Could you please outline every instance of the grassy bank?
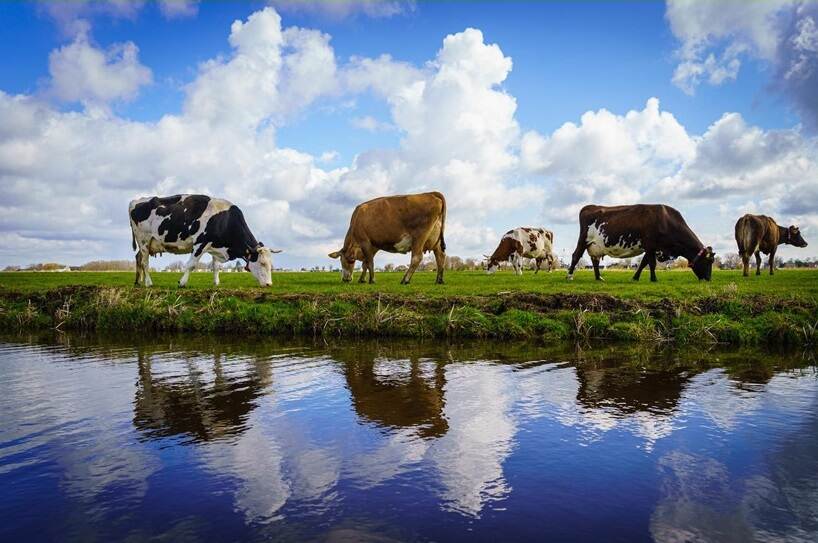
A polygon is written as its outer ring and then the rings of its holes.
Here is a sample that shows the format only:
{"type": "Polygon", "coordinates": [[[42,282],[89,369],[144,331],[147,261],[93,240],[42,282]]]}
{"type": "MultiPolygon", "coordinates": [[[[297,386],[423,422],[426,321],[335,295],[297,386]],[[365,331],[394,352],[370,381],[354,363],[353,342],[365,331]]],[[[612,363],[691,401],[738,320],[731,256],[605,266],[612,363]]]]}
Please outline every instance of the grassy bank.
{"type": "Polygon", "coordinates": [[[209,273],[194,274],[189,289],[175,288],[179,273],[154,273],[154,289],[133,288],[131,273],[0,273],[0,329],[151,330],[276,335],[491,338],[586,341],[593,339],[648,342],[816,345],[818,338],[818,271],[781,270],[776,276],[742,278],[738,272],[716,272],[713,283],[699,283],[690,272],[663,272],[657,284],[632,282],[628,272],[606,272],[606,283],[595,283],[590,272],[580,272],[574,282],[565,282],[565,271],[519,277],[506,272],[491,276],[476,272],[448,273],[446,286],[433,285],[434,273],[418,273],[410,286],[399,285],[400,273],[380,273],[377,285],[341,284],[337,273],[277,273],[271,290],[256,288],[249,274],[224,274],[222,286],[214,290],[209,273]]]}

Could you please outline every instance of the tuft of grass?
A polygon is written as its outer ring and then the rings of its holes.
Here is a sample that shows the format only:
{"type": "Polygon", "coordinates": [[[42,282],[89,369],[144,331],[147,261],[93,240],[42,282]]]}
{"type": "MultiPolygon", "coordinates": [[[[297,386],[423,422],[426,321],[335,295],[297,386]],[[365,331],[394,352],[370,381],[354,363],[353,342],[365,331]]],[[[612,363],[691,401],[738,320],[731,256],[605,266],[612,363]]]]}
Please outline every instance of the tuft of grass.
{"type": "Polygon", "coordinates": [[[818,341],[818,320],[813,323],[807,323],[802,326],[802,331],[804,338],[804,344],[811,346],[815,346],[818,341]]]}

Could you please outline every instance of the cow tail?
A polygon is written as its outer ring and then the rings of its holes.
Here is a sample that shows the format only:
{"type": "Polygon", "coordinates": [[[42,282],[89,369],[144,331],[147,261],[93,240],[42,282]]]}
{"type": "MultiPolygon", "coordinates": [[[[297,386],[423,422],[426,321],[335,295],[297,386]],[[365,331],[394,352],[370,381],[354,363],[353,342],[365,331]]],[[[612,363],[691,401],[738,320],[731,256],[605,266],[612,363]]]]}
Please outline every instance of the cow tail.
{"type": "Polygon", "coordinates": [[[442,193],[437,193],[442,202],[442,206],[441,225],[439,242],[442,250],[445,251],[446,247],[444,236],[444,232],[446,219],[446,200],[442,193]]]}
{"type": "Polygon", "coordinates": [[[132,247],[134,251],[135,251],[137,247],[136,244],[135,240],[135,236],[132,229],[132,247]]]}
{"type": "Polygon", "coordinates": [[[754,241],[754,231],[752,221],[744,217],[742,217],[736,227],[736,238],[740,255],[750,255],[755,252],[754,241]]]}

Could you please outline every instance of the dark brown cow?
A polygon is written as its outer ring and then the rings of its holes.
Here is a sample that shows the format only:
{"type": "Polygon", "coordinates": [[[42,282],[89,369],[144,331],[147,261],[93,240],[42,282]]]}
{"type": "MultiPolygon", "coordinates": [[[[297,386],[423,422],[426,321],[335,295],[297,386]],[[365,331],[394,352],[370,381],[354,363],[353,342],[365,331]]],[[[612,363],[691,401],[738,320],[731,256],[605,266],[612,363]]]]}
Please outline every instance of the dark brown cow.
{"type": "Polygon", "coordinates": [[[600,260],[605,256],[628,258],[645,253],[633,278],[638,281],[642,271],[647,264],[650,268],[651,281],[656,281],[655,269],[657,261],[665,261],[681,256],[687,259],[689,265],[700,280],[710,280],[715,256],[711,247],[705,247],[676,209],[665,205],[638,204],[608,207],[593,205],[584,206],[579,213],[580,228],[579,237],[567,278],[573,280],[573,271],[586,249],[592,261],[596,280],[603,280],[599,271],[600,260]]]}
{"type": "Polygon", "coordinates": [[[775,255],[778,245],[787,244],[802,248],[807,246],[807,242],[803,238],[797,226],[781,227],[770,216],[746,214],[739,219],[735,226],[735,237],[738,247],[738,251],[743,263],[743,276],[749,276],[749,257],[754,253],[756,261],[756,276],[761,274],[761,252],[769,256],[769,273],[773,276],[775,255]]]}
{"type": "Polygon", "coordinates": [[[408,285],[425,252],[434,251],[437,268],[437,283],[442,285],[445,260],[445,248],[444,233],[446,214],[446,202],[443,194],[436,192],[418,194],[383,197],[374,199],[358,205],[352,215],[349,228],[342,249],[329,254],[330,258],[339,258],[342,266],[342,278],[345,282],[351,280],[356,258],[363,261],[363,270],[359,282],[364,282],[367,269],[369,273],[369,282],[374,284],[374,256],[380,250],[392,253],[412,253],[410,265],[400,283],[408,285]]]}

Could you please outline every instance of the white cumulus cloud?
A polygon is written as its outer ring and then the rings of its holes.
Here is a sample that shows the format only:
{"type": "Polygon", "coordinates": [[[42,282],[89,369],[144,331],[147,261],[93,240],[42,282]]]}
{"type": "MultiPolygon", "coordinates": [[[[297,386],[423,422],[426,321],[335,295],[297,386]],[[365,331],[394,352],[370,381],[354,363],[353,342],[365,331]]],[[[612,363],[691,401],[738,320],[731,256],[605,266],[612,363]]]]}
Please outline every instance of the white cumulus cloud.
{"type": "Polygon", "coordinates": [[[818,103],[815,99],[815,90],[818,85],[818,3],[811,0],[770,0],[749,2],[742,0],[668,0],[666,16],[672,31],[681,44],[678,50],[679,63],[673,75],[673,83],[691,95],[702,81],[717,85],[737,78],[743,57],[758,59],[771,67],[772,85],[789,98],[807,126],[812,129],[818,129],[818,103]]]}
{"type": "Polygon", "coordinates": [[[140,63],[138,56],[138,48],[133,42],[117,43],[105,50],[100,49],[91,44],[86,34],[81,32],[71,43],[53,51],[49,56],[49,70],[51,77],[50,91],[59,99],[68,102],[81,102],[87,106],[97,106],[104,105],[114,100],[130,100],[135,98],[140,88],[151,83],[152,79],[151,70],[140,63]]]}
{"type": "Polygon", "coordinates": [[[580,124],[566,123],[546,137],[535,131],[527,132],[522,138],[521,157],[524,168],[530,173],[543,179],[549,188],[545,213],[549,219],[564,222],[575,221],[580,208],[587,203],[610,205],[638,202],[641,196],[656,180],[677,170],[683,162],[691,158],[695,150],[695,142],[670,112],[660,110],[658,99],[650,98],[642,111],[631,111],[624,115],[617,115],[606,110],[590,111],[582,115],[580,124]]]}

